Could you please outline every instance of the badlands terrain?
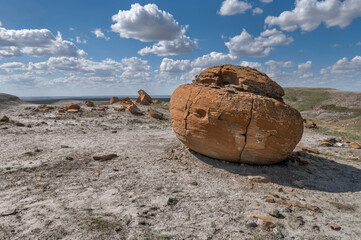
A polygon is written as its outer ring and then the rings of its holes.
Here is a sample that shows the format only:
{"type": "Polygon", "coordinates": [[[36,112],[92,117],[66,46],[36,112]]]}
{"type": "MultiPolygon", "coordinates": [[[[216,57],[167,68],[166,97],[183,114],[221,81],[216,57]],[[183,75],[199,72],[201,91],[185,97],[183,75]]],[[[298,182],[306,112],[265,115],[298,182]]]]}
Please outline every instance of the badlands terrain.
{"type": "Polygon", "coordinates": [[[0,123],[0,239],[257,239],[361,239],[361,149],[351,148],[349,142],[361,142],[361,92],[345,92],[329,89],[286,88],[285,101],[302,112],[303,117],[317,125],[317,129],[309,121],[301,141],[289,158],[278,164],[263,166],[232,163],[209,158],[190,150],[180,143],[174,133],[170,122],[167,101],[147,106],[136,104],[144,115],[134,115],[127,110],[115,112],[114,107],[120,107],[120,103],[94,102],[109,108],[87,107],[83,101],[71,100],[52,103],[46,107],[22,101],[12,96],[0,94],[0,117],[7,116],[9,120],[0,123]],[[70,103],[80,104],[81,109],[79,113],[59,112],[60,108],[70,103]],[[163,119],[152,118],[148,112],[149,107],[163,114],[163,119]]]}

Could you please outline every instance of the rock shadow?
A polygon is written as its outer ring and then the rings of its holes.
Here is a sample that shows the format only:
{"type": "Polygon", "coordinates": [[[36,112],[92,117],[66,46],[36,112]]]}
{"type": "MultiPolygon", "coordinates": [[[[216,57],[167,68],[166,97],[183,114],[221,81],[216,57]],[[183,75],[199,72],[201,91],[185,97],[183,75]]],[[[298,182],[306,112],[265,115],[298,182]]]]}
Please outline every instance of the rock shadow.
{"type": "Polygon", "coordinates": [[[213,167],[223,169],[233,174],[238,174],[242,176],[255,176],[265,174],[270,176],[272,182],[283,186],[336,193],[349,192],[357,192],[361,191],[361,169],[345,164],[343,164],[321,157],[302,152],[303,157],[307,159],[310,163],[306,164],[297,161],[292,158],[291,157],[279,163],[271,165],[253,165],[237,163],[232,163],[207,157],[192,150],[188,150],[192,155],[206,164],[213,166],[213,167]]]}

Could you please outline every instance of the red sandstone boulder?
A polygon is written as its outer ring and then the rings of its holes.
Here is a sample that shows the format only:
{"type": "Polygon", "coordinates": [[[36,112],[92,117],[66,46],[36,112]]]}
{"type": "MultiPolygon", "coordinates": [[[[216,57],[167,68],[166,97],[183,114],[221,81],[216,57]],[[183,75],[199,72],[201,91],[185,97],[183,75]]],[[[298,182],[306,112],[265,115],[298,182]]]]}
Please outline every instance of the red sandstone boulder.
{"type": "Polygon", "coordinates": [[[155,104],[161,104],[161,101],[157,100],[152,100],[152,103],[155,104]]]}
{"type": "Polygon", "coordinates": [[[349,144],[351,148],[357,149],[361,149],[361,147],[358,143],[354,142],[352,142],[349,144]]]}
{"type": "Polygon", "coordinates": [[[72,103],[68,104],[66,107],[65,106],[66,110],[72,109],[76,109],[79,110],[80,108],[81,107],[77,104],[72,103]]]}
{"type": "Polygon", "coordinates": [[[117,97],[112,97],[110,100],[110,104],[113,104],[120,101],[121,100],[117,97]]]}
{"type": "Polygon", "coordinates": [[[6,116],[3,116],[0,120],[0,122],[9,122],[10,119],[6,116]]]}
{"type": "Polygon", "coordinates": [[[151,108],[149,108],[148,111],[150,115],[154,118],[158,119],[162,119],[163,117],[163,113],[162,113],[151,108]]]}
{"type": "Polygon", "coordinates": [[[208,68],[200,73],[191,84],[180,85],[173,93],[170,102],[170,113],[173,128],[179,140],[193,150],[210,157],[235,162],[241,162],[255,164],[272,164],[286,159],[301,139],[303,132],[303,120],[299,112],[284,103],[282,97],[284,93],[283,89],[266,75],[252,68],[230,65],[220,65],[222,66],[208,68]]]}
{"type": "Polygon", "coordinates": [[[137,102],[143,105],[148,105],[152,102],[152,98],[143,90],[142,89],[138,91],[139,96],[136,101],[137,102]]]}
{"type": "Polygon", "coordinates": [[[85,105],[89,107],[95,107],[95,106],[94,102],[90,101],[85,101],[85,105]]]}
{"type": "Polygon", "coordinates": [[[125,98],[121,100],[121,105],[122,103],[123,107],[127,108],[131,113],[137,115],[141,115],[143,114],[139,108],[130,100],[132,99],[126,98],[125,98]]]}
{"type": "Polygon", "coordinates": [[[125,107],[121,106],[123,107],[113,107],[114,111],[120,111],[118,112],[122,111],[125,111],[125,107]]]}

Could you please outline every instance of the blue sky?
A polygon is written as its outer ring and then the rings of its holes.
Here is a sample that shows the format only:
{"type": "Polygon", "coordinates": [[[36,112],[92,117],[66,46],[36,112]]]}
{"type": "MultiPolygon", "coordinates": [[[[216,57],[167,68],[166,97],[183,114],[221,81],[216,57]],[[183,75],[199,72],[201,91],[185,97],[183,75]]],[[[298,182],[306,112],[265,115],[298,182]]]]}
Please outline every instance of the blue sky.
{"type": "Polygon", "coordinates": [[[170,95],[178,85],[191,82],[197,74],[206,67],[228,63],[254,67],[267,74],[282,86],[329,87],[346,90],[361,91],[361,0],[301,0],[291,1],[267,0],[241,1],[237,0],[127,1],[64,0],[60,1],[36,0],[1,0],[0,5],[0,91],[21,96],[46,96],[133,95],[141,88],[154,95],[170,95]]]}

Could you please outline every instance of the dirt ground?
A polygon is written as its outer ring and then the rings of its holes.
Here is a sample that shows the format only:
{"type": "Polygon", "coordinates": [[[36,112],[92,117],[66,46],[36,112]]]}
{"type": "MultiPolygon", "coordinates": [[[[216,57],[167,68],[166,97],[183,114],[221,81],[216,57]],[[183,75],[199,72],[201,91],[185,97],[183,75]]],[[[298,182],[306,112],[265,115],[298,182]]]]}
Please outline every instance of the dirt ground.
{"type": "Polygon", "coordinates": [[[0,110],[0,117],[5,115],[16,122],[24,123],[26,127],[20,127],[12,123],[0,123],[0,239],[257,239],[361,239],[361,150],[341,147],[319,147],[319,141],[331,137],[323,135],[316,130],[306,129],[300,145],[319,149],[320,154],[297,153],[307,158],[308,164],[290,159],[272,166],[254,166],[243,164],[229,163],[206,157],[189,150],[178,141],[172,130],[167,109],[156,108],[165,114],[165,120],[158,120],[150,117],[147,112],[148,106],[140,106],[145,115],[135,116],[128,112],[115,112],[111,107],[105,112],[92,111],[82,104],[83,114],[60,113],[56,110],[34,112],[24,108],[37,106],[24,104],[0,110]],[[117,158],[105,161],[95,161],[92,156],[116,154],[117,158]],[[275,216],[271,223],[259,221],[255,216],[261,215],[270,218],[269,212],[275,216]],[[263,176],[264,183],[258,183],[256,176],[263,176]],[[341,229],[332,229],[331,225],[339,225],[341,229]]]}

